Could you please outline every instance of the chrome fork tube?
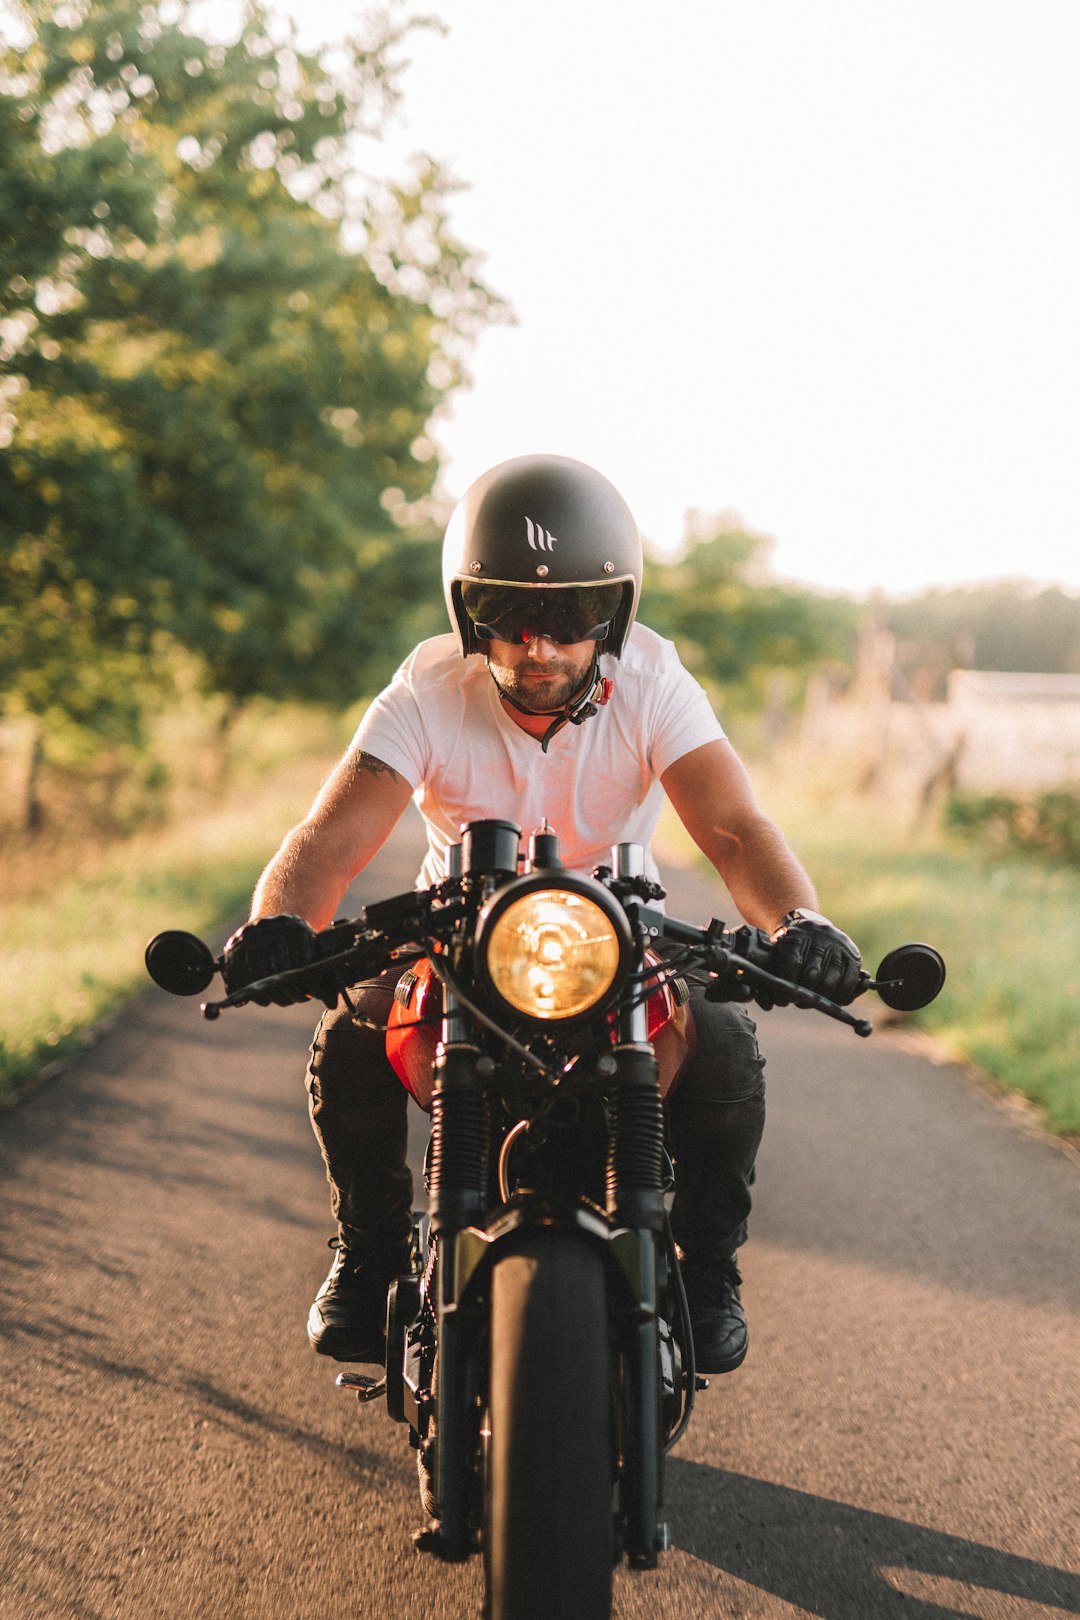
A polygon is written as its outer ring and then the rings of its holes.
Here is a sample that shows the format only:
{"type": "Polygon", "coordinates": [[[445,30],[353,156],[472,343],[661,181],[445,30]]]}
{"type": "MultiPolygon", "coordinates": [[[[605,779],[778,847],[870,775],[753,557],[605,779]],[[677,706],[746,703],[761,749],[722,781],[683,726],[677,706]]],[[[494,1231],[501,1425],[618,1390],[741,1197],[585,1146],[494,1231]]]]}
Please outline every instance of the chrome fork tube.
{"type": "MultiPolygon", "coordinates": [[[[635,933],[634,983],[640,990],[618,1014],[613,1073],[608,1087],[610,1132],[606,1184],[607,1213],[620,1232],[616,1237],[625,1270],[632,1279],[634,1305],[624,1313],[621,1337],[624,1358],[623,1413],[625,1464],[620,1489],[628,1558],[637,1568],[655,1565],[663,1536],[659,1521],[662,1453],[657,1281],[659,1252],[664,1221],[664,1123],[657,1062],[648,1035],[648,1018],[641,976],[644,972],[646,936],[631,907],[628,914],[635,933]]],[[[613,852],[613,872],[624,880],[644,875],[642,852],[638,846],[620,845],[613,852]]]]}
{"type": "Polygon", "coordinates": [[[486,1206],[491,1140],[490,1113],[483,1068],[490,1063],[469,1038],[468,1019],[444,983],[443,1015],[433,1094],[429,1197],[430,1226],[436,1243],[434,1301],[437,1318],[439,1366],[436,1400],[436,1452],[435,1489],[440,1508],[439,1539],[446,1557],[464,1556],[469,1548],[472,1468],[476,1423],[472,1338],[460,1308],[456,1287],[456,1252],[459,1233],[481,1217],[486,1206]]]}

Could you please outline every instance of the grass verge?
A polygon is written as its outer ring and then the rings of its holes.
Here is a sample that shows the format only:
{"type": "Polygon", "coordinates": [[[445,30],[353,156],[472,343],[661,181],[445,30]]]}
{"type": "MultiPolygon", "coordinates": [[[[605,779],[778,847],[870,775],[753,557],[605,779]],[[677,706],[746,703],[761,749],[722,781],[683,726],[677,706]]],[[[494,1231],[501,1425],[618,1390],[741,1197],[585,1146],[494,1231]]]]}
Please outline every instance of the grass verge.
{"type": "Polygon", "coordinates": [[[913,1017],[914,1024],[933,1034],[951,1057],[974,1064],[996,1085],[1030,1099],[1048,1130],[1063,1136],[1080,1136],[1080,871],[1027,858],[991,860],[967,847],[953,846],[936,828],[915,831],[887,801],[836,795],[807,779],[805,769],[785,777],[758,769],[753,772],[764,804],[781,825],[815,881],[823,910],[857,939],[871,971],[890,946],[916,939],[933,944],[946,959],[948,978],[939,999],[913,1017]]]}
{"type": "Polygon", "coordinates": [[[287,827],[302,816],[329,766],[329,751],[277,768],[259,783],[245,782],[225,801],[203,814],[77,857],[53,850],[30,882],[23,869],[0,901],[0,937],[4,942],[4,1009],[0,1019],[0,1100],[8,1099],[51,1064],[76,1052],[90,1031],[133,993],[149,985],[142,957],[148,937],[169,926],[215,937],[231,920],[245,913],[255,879],[287,827]]]}

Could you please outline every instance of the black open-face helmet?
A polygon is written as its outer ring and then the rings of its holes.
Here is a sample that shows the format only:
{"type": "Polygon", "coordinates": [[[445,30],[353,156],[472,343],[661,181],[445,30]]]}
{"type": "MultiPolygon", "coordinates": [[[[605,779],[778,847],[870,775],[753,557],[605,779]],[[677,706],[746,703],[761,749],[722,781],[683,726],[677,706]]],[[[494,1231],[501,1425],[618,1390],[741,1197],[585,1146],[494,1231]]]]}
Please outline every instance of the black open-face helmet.
{"type": "Polygon", "coordinates": [[[562,643],[595,640],[598,651],[619,656],[636,612],[642,577],[642,546],[636,523],[622,496],[606,478],[584,463],[558,456],[536,454],[503,462],[475,481],[457,505],[446,531],[443,552],[443,577],[448,609],[465,655],[483,651],[490,638],[519,643],[541,635],[562,643]]]}

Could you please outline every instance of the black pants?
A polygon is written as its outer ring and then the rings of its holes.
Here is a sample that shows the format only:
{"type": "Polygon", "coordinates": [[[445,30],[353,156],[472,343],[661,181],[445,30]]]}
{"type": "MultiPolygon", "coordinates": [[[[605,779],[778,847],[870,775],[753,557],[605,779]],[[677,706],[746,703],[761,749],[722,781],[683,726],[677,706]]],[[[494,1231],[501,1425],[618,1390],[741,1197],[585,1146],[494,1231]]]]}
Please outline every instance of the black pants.
{"type": "MultiPolygon", "coordinates": [[[[763,1066],[752,1021],[736,1004],[706,1002],[696,989],[691,997],[697,1040],[696,1051],[665,1107],[668,1145],[677,1173],[671,1217],[675,1239],[687,1255],[731,1254],[746,1240],[755,1158],[765,1123],[763,1066]]],[[[324,1015],[312,1045],[308,1081],[310,1118],[326,1165],[334,1216],[349,1247],[358,1253],[403,1251],[410,1231],[414,1181],[406,1163],[409,1095],[386,1058],[382,1031],[357,1024],[346,1007],[340,1006],[324,1015]]],[[[366,1016],[383,1025],[389,1014],[396,972],[351,994],[366,1016]]]]}

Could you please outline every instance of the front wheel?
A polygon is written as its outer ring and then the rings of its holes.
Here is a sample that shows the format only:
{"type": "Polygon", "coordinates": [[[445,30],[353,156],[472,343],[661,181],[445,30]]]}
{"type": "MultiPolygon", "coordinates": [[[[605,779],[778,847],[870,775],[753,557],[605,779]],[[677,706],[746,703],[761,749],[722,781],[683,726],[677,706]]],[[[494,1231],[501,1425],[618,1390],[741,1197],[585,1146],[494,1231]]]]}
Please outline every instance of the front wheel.
{"type": "Polygon", "coordinates": [[[602,1256],[574,1233],[549,1228],[533,1234],[494,1267],[491,1295],[490,1441],[488,1454],[485,1553],[490,1620],[609,1620],[614,1554],[613,1503],[614,1450],[606,1288],[602,1256]]]}

